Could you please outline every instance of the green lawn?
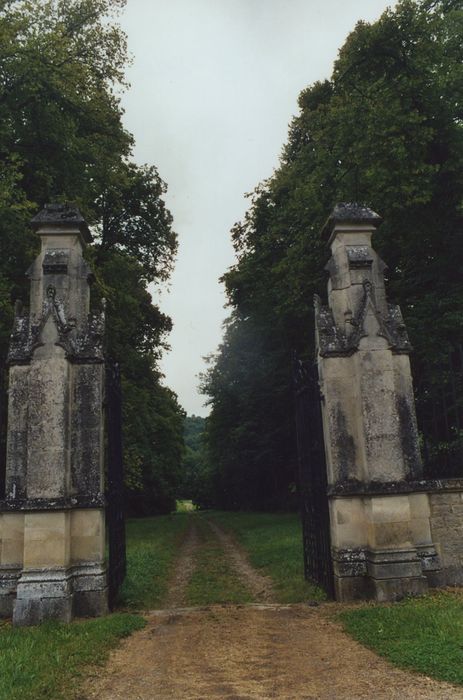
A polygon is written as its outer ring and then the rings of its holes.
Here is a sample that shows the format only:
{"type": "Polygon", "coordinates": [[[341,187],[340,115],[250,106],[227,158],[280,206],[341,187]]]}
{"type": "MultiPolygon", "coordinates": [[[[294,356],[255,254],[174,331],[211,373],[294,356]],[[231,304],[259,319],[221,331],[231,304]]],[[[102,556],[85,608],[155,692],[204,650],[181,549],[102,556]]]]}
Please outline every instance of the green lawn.
{"type": "Polygon", "coordinates": [[[39,626],[30,628],[12,628],[9,622],[0,624],[0,700],[38,700],[42,698],[50,698],[54,700],[69,697],[79,678],[84,675],[89,665],[102,664],[107,658],[110,649],[116,645],[121,638],[144,626],[144,620],[138,615],[118,613],[107,617],[75,622],[68,625],[60,623],[45,623],[39,626]]]}
{"type": "Polygon", "coordinates": [[[463,592],[459,591],[451,592],[447,591],[436,592],[419,598],[407,599],[399,603],[387,605],[371,605],[343,612],[339,615],[346,630],[357,640],[398,666],[415,670],[438,679],[463,685],[463,592]]]}
{"type": "Polygon", "coordinates": [[[185,500],[177,500],[176,503],[176,512],[179,513],[185,513],[192,512],[196,511],[196,507],[191,500],[187,500],[183,499],[185,500]]]}
{"type": "Polygon", "coordinates": [[[127,524],[127,575],[119,595],[119,602],[122,606],[133,609],[152,609],[160,606],[167,592],[168,579],[177,548],[188,522],[189,515],[185,513],[176,513],[171,515],[129,520],[127,524]]]}
{"type": "Polygon", "coordinates": [[[234,532],[238,540],[248,552],[250,561],[254,567],[272,578],[277,601],[284,603],[304,602],[310,600],[324,600],[326,596],[322,590],[304,579],[303,570],[303,556],[300,518],[298,514],[284,514],[219,512],[211,511],[205,517],[211,517],[221,526],[234,532]]]}

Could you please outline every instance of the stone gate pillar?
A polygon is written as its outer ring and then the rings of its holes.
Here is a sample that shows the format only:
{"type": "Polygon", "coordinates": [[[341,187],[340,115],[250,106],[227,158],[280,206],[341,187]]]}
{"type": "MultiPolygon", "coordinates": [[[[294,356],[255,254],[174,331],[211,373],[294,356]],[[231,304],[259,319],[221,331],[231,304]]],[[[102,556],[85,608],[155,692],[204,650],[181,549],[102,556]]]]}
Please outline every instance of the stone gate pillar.
{"type": "Polygon", "coordinates": [[[0,614],[13,616],[14,625],[29,625],[51,618],[69,621],[73,615],[98,615],[107,612],[103,478],[103,413],[104,362],[103,351],[104,313],[91,314],[89,308],[91,271],[82,256],[83,247],[90,238],[88,228],[77,208],[65,205],[48,205],[31,222],[41,240],[41,251],[27,273],[31,283],[29,312],[25,312],[17,305],[9,355],[9,393],[5,500],[0,503],[0,614]]]}
{"type": "Polygon", "coordinates": [[[332,256],[327,266],[329,274],[327,307],[322,305],[320,299],[315,299],[316,337],[329,489],[332,553],[337,599],[344,600],[359,597],[373,597],[379,600],[393,599],[403,594],[424,592],[430,576],[439,569],[439,561],[431,538],[429,497],[419,489],[422,472],[409,359],[411,349],[399,307],[387,303],[384,280],[385,265],[371,246],[371,237],[381,218],[369,209],[351,204],[338,204],[322,231],[331,248],[332,256]]]}

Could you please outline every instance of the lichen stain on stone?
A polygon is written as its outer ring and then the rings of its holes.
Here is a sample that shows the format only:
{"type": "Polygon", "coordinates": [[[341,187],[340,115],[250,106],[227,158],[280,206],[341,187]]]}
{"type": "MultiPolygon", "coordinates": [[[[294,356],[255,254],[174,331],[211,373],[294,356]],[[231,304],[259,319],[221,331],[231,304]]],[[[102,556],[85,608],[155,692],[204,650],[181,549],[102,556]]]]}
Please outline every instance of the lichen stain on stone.
{"type": "Polygon", "coordinates": [[[102,415],[101,410],[101,365],[76,365],[74,369],[74,404],[79,406],[79,411],[73,412],[72,433],[71,471],[72,489],[74,493],[98,493],[100,488],[100,436],[102,415]]]}
{"type": "Polygon", "coordinates": [[[418,445],[418,437],[416,424],[414,418],[414,411],[405,396],[398,394],[396,398],[396,408],[399,421],[399,431],[404,460],[408,469],[408,475],[412,478],[419,478],[422,474],[422,463],[418,445]]]}
{"type": "Polygon", "coordinates": [[[348,431],[346,418],[341,406],[340,402],[335,404],[333,415],[334,432],[333,439],[333,444],[336,445],[337,463],[337,481],[342,481],[347,480],[352,476],[352,472],[355,467],[355,443],[353,437],[348,431]]]}

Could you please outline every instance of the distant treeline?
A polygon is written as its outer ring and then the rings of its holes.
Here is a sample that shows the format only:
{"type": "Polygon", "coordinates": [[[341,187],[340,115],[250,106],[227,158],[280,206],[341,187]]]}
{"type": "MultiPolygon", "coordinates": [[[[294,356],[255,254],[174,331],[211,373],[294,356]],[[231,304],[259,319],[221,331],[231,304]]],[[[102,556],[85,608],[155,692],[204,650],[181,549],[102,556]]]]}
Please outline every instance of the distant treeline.
{"type": "MultiPolygon", "coordinates": [[[[463,0],[403,0],[373,23],[359,22],[340,50],[331,79],[311,85],[299,95],[299,112],[292,122],[277,171],[254,190],[245,219],[231,231],[238,262],[223,277],[231,311],[222,343],[203,379],[203,390],[210,400],[211,411],[205,429],[209,498],[217,507],[270,509],[292,507],[297,480],[295,424],[291,368],[293,351],[308,359],[314,352],[313,294],[326,294],[325,264],[329,254],[318,233],[336,202],[348,201],[368,204],[385,219],[373,242],[387,264],[389,301],[400,304],[414,348],[413,364],[418,405],[431,412],[430,396],[452,377],[447,373],[449,348],[461,346],[463,339],[463,0]]],[[[455,416],[461,411],[463,392],[454,386],[455,416]]],[[[458,438],[461,434],[457,417],[446,433],[458,438]]],[[[444,450],[446,441],[433,447],[444,450]]]]}
{"type": "Polygon", "coordinates": [[[153,304],[147,285],[165,282],[170,275],[177,247],[177,238],[172,229],[172,218],[163,201],[166,187],[154,166],[137,166],[132,158],[133,138],[123,127],[119,93],[124,84],[124,71],[128,58],[124,34],[110,18],[124,3],[120,0],[18,0],[1,4],[0,11],[0,460],[0,475],[4,474],[6,411],[6,358],[15,298],[28,303],[28,284],[24,274],[36,255],[38,241],[27,222],[46,202],[69,200],[77,203],[94,233],[94,244],[85,251],[96,275],[93,297],[96,304],[103,295],[107,300],[108,354],[121,365],[123,391],[124,445],[128,510],[137,514],[161,512],[172,510],[180,481],[183,452],[183,412],[174,393],[162,385],[158,364],[172,321],[153,304]]]}

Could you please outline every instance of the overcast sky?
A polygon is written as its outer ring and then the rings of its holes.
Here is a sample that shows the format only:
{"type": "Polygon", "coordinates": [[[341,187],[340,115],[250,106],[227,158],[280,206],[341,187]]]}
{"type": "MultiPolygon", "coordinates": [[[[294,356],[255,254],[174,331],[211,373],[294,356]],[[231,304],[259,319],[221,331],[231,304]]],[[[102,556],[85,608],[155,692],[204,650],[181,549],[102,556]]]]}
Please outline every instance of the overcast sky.
{"type": "Polygon", "coordinates": [[[226,301],[219,278],[234,261],[229,232],[233,224],[242,218],[248,204],[244,196],[275,169],[291,118],[297,111],[297,96],[309,84],[329,77],[339,48],[359,19],[374,21],[392,3],[381,0],[129,0],[120,24],[127,34],[133,62],[127,73],[132,88],[123,97],[126,126],[136,139],[135,157],[138,163],[155,164],[169,187],[166,201],[174,217],[174,227],[179,236],[179,254],[169,290],[153,296],[173,319],[174,329],[170,337],[171,350],[162,363],[166,383],[177,392],[181,405],[190,413],[206,415],[205,398],[198,393],[198,374],[206,368],[202,358],[216,350],[221,340],[226,301]]]}

